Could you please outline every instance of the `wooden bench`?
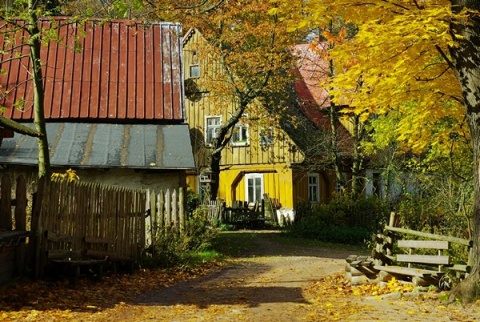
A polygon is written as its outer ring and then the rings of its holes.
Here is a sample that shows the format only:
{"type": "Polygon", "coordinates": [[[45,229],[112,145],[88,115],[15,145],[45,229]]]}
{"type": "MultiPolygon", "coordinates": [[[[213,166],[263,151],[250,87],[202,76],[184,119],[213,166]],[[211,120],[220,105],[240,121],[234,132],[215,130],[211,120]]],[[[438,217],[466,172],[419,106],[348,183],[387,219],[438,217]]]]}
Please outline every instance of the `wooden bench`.
{"type": "Polygon", "coordinates": [[[377,277],[377,271],[374,270],[374,265],[373,258],[366,256],[351,255],[346,258],[345,271],[345,280],[351,282],[352,285],[364,284],[364,283],[377,277]]]}
{"type": "Polygon", "coordinates": [[[124,267],[130,273],[134,270],[134,260],[129,258],[122,257],[117,254],[114,249],[114,240],[112,239],[97,237],[90,237],[86,236],[84,239],[85,247],[85,256],[89,258],[102,259],[107,260],[112,267],[114,272],[117,272],[120,266],[124,267]]]}
{"type": "Polygon", "coordinates": [[[444,252],[449,250],[450,245],[448,241],[420,240],[397,240],[397,246],[401,249],[408,249],[408,253],[404,254],[397,254],[395,260],[398,264],[403,263],[407,266],[379,265],[375,265],[374,269],[380,271],[380,280],[386,280],[393,276],[399,279],[410,279],[417,286],[422,286],[434,284],[438,285],[440,279],[445,273],[445,267],[451,264],[451,259],[449,255],[444,255],[444,252]],[[414,253],[420,249],[424,252],[429,252],[429,254],[422,254],[414,253]]]}
{"type": "Polygon", "coordinates": [[[70,283],[75,284],[78,280],[81,274],[81,268],[85,267],[92,271],[95,276],[101,278],[103,271],[103,267],[106,262],[107,258],[99,259],[90,258],[85,255],[85,250],[83,246],[83,238],[66,235],[49,231],[45,231],[44,235],[47,244],[46,251],[47,265],[56,267],[67,273],[70,283]]]}

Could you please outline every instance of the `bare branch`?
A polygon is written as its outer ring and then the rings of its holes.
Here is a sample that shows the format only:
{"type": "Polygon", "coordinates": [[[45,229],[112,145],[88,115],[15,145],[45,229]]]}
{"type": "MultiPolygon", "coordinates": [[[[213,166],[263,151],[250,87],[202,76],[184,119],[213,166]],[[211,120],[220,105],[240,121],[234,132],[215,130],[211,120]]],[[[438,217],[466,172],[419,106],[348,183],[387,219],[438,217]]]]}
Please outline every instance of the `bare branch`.
{"type": "Polygon", "coordinates": [[[448,57],[439,45],[435,45],[435,47],[440,54],[445,60],[450,67],[451,68],[456,71],[455,66],[451,60],[448,57]]]}

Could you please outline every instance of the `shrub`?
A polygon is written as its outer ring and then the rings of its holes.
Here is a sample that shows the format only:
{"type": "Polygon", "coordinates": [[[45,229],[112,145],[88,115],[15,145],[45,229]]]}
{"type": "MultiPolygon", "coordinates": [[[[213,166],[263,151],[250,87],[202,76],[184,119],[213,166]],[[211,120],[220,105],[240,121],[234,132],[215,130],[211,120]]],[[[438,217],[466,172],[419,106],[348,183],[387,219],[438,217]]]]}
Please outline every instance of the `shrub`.
{"type": "Polygon", "coordinates": [[[185,226],[182,231],[173,226],[167,227],[156,237],[153,245],[145,251],[145,255],[143,258],[143,265],[147,267],[154,267],[167,268],[182,265],[191,258],[192,253],[197,253],[205,250],[211,245],[211,241],[216,237],[217,230],[212,228],[208,225],[208,221],[206,217],[206,212],[201,210],[201,208],[197,208],[191,217],[186,221],[185,226]]]}
{"type": "Polygon", "coordinates": [[[294,236],[318,239],[323,241],[350,244],[360,244],[367,240],[369,240],[372,234],[385,224],[389,214],[389,208],[387,204],[378,198],[372,197],[355,200],[341,197],[333,200],[327,204],[317,204],[310,207],[303,205],[298,208],[300,215],[295,221],[292,226],[288,228],[288,232],[294,236]]]}

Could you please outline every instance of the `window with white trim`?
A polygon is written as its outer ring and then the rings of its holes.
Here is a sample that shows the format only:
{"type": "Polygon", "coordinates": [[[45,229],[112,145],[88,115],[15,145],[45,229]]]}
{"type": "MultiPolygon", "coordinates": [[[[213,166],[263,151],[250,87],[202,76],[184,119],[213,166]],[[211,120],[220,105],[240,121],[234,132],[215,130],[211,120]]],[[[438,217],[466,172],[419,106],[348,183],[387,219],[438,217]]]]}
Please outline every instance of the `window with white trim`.
{"type": "Polygon", "coordinates": [[[241,119],[238,121],[233,130],[232,138],[231,141],[231,145],[234,146],[245,146],[249,144],[248,137],[248,124],[243,121],[242,119],[246,119],[247,115],[243,115],[241,119]]]}
{"type": "Polygon", "coordinates": [[[189,67],[189,78],[199,78],[200,76],[200,65],[199,65],[197,52],[196,50],[192,50],[191,61],[189,67]]]}
{"type": "Polygon", "coordinates": [[[200,76],[200,66],[197,64],[191,64],[189,67],[189,78],[199,78],[200,76]]]}
{"type": "Polygon", "coordinates": [[[250,174],[245,174],[245,198],[248,203],[254,203],[255,201],[259,201],[263,198],[264,190],[264,185],[263,174],[259,173],[254,173],[250,174]]]}
{"type": "Polygon", "coordinates": [[[260,145],[265,146],[273,145],[274,136],[273,133],[273,127],[262,127],[260,131],[260,145]]]}
{"type": "Polygon", "coordinates": [[[218,136],[219,131],[221,124],[221,116],[206,116],[205,119],[205,143],[208,145],[212,143],[212,140],[218,136]]]}
{"type": "Polygon", "coordinates": [[[312,173],[308,174],[308,198],[309,202],[319,202],[320,200],[320,177],[318,173],[312,173]]]}

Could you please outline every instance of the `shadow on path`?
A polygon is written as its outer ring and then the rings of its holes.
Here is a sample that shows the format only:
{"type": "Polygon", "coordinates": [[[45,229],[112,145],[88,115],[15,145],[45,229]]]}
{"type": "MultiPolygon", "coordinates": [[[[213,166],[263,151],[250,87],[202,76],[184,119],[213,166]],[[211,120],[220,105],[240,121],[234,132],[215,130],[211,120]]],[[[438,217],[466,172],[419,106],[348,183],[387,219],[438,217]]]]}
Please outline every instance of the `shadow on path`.
{"type": "Polygon", "coordinates": [[[248,247],[242,250],[230,267],[200,279],[179,283],[171,287],[159,290],[139,298],[136,304],[151,306],[193,305],[199,308],[205,308],[211,305],[240,305],[250,307],[256,307],[265,303],[286,303],[309,304],[302,294],[302,284],[306,284],[321,276],[322,272],[322,265],[328,265],[339,260],[344,260],[350,253],[349,251],[318,247],[310,247],[291,245],[284,245],[271,238],[276,232],[263,232],[241,231],[239,232],[228,232],[229,236],[224,241],[247,240],[248,247]],[[316,270],[316,276],[305,274],[303,268],[309,265],[316,270]]]}

